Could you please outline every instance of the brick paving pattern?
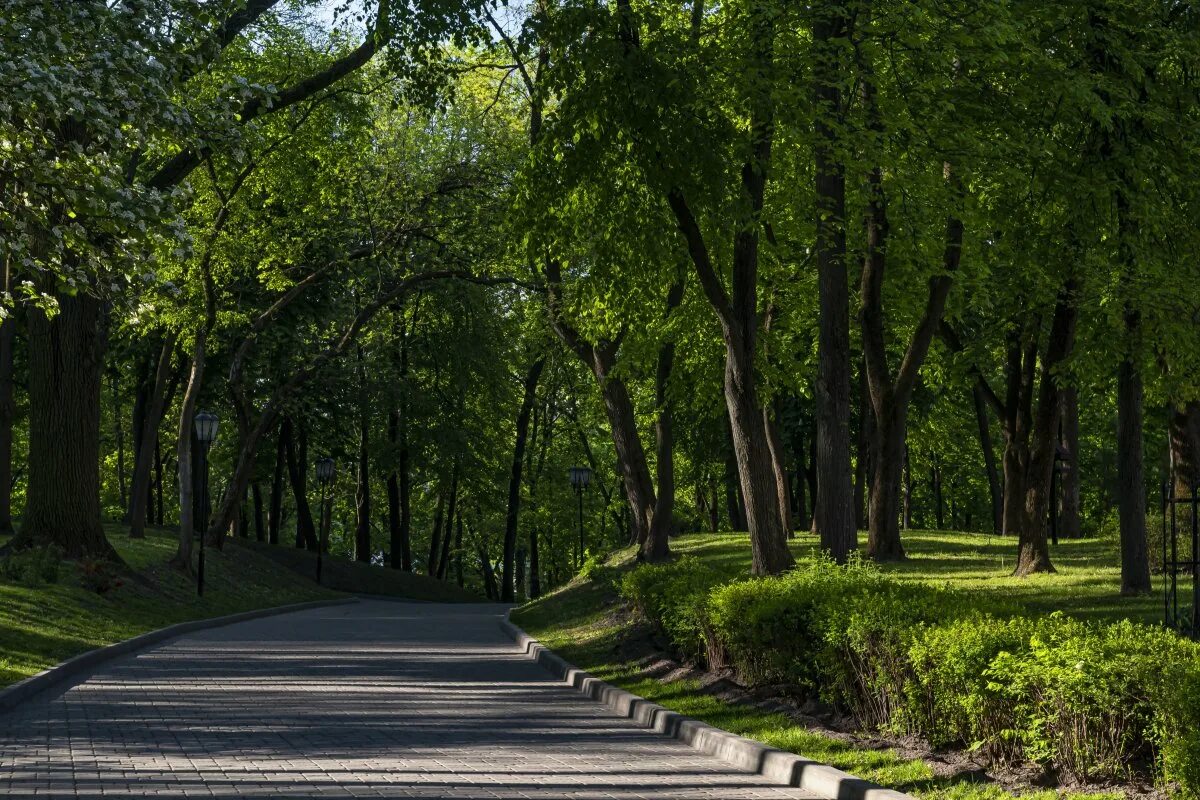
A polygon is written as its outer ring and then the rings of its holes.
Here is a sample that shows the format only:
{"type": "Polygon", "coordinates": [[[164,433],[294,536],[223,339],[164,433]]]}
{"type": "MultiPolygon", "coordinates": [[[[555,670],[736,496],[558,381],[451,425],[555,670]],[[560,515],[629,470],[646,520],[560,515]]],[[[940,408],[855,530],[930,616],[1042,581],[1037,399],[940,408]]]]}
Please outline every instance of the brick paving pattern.
{"type": "Polygon", "coordinates": [[[614,715],[560,683],[523,655],[499,628],[496,606],[458,606],[372,601],[271,617],[191,634],[100,667],[66,690],[37,698],[0,717],[0,797],[177,797],[660,798],[805,798],[804,791],[771,784],[614,715]]]}

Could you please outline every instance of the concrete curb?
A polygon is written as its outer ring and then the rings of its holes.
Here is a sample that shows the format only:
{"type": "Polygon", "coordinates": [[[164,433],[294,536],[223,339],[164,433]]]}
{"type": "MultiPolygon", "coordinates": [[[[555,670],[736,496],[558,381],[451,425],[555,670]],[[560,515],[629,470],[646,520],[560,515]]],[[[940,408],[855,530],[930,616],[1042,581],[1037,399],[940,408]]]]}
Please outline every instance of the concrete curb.
{"type": "Polygon", "coordinates": [[[11,710],[19,704],[93,667],[121,656],[187,633],[285,613],[359,602],[355,597],[342,599],[306,602],[253,610],[220,617],[187,621],[148,632],[122,641],[85,652],[12,685],[0,691],[0,713],[11,710]]]}
{"type": "Polygon", "coordinates": [[[745,770],[762,776],[773,782],[799,788],[826,800],[914,800],[911,796],[882,787],[831,767],[736,735],[672,711],[602,681],[570,664],[505,618],[500,621],[501,628],[516,641],[525,654],[557,678],[618,714],[656,732],[683,742],[706,754],[717,757],[745,770]]]}

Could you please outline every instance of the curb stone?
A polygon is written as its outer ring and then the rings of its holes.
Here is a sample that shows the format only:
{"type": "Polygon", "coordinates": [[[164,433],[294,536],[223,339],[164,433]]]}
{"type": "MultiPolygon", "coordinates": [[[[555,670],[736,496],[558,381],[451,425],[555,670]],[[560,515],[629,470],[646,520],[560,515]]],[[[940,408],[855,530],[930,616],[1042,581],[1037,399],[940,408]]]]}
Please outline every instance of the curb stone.
{"type": "Polygon", "coordinates": [[[499,622],[502,630],[516,641],[523,653],[553,675],[593,700],[653,731],[685,743],[698,750],[780,784],[796,787],[809,792],[824,800],[914,800],[910,795],[884,788],[834,768],[731,733],[685,716],[600,680],[570,664],[508,620],[507,616],[499,622]]]}
{"type": "Polygon", "coordinates": [[[359,602],[355,597],[340,599],[299,603],[252,610],[219,617],[187,621],[155,630],[118,642],[82,653],[8,687],[0,691],[0,713],[7,712],[23,702],[96,666],[121,656],[187,633],[285,613],[359,602]]]}

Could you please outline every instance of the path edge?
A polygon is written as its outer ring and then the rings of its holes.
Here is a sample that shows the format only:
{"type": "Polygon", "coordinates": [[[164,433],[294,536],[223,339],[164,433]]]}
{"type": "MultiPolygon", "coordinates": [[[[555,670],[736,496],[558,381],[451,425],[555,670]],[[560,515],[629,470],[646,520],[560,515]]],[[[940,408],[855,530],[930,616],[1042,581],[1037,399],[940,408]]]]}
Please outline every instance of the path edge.
{"type": "Polygon", "coordinates": [[[356,597],[313,601],[256,609],[218,617],[186,621],[151,631],[108,645],[87,651],[0,690],[0,714],[9,711],[24,702],[96,666],[124,655],[184,634],[285,613],[359,602],[356,597]]]}
{"type": "Polygon", "coordinates": [[[721,759],[749,772],[760,775],[776,783],[799,788],[825,800],[915,800],[909,795],[883,787],[824,764],[756,742],[675,712],[603,681],[572,665],[510,621],[507,615],[499,621],[501,629],[517,643],[524,655],[573,688],[616,713],[658,733],[682,742],[701,752],[721,759]]]}

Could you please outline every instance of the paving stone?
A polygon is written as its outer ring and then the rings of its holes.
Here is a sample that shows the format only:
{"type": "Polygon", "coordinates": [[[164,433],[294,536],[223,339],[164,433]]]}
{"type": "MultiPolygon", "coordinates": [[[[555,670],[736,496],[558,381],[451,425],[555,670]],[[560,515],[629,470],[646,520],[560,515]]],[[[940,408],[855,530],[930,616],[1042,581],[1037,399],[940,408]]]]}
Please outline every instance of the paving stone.
{"type": "Polygon", "coordinates": [[[497,625],[501,613],[491,605],[446,605],[370,601],[264,618],[191,634],[102,665],[63,693],[36,698],[0,717],[0,797],[145,797],[518,798],[578,798],[585,800],[648,798],[812,798],[801,790],[774,785],[614,715],[560,683],[521,654],[497,625]]]}

